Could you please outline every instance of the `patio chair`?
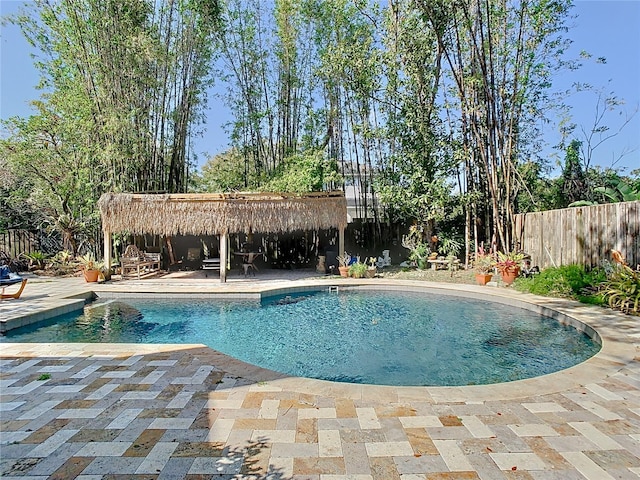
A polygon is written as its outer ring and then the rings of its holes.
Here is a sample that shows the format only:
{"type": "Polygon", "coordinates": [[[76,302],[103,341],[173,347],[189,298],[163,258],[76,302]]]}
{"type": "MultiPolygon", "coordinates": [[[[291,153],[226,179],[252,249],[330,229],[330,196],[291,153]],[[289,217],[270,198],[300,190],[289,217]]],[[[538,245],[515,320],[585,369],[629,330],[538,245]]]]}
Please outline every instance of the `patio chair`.
{"type": "Polygon", "coordinates": [[[11,273],[8,266],[0,266],[0,286],[1,290],[0,297],[1,300],[8,299],[18,299],[21,295],[28,280],[23,278],[18,275],[11,273]],[[11,285],[17,284],[18,283],[22,283],[18,291],[14,293],[10,294],[5,294],[5,288],[11,285]]]}
{"type": "Polygon", "coordinates": [[[255,278],[255,273],[258,269],[254,262],[258,255],[261,254],[252,252],[243,256],[243,264],[242,264],[244,272],[244,276],[247,277],[248,273],[251,272],[255,278]]]}

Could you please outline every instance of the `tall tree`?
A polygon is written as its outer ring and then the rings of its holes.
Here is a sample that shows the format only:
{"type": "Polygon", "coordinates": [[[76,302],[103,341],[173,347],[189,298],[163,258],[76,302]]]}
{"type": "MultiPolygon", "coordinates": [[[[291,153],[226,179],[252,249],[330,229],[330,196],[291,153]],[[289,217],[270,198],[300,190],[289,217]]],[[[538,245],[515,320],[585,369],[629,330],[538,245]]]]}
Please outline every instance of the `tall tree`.
{"type": "Polygon", "coordinates": [[[452,88],[455,93],[459,110],[460,137],[469,160],[467,175],[469,189],[481,188],[486,191],[490,204],[490,232],[505,250],[512,249],[511,231],[519,179],[517,166],[527,137],[528,122],[543,115],[539,108],[541,98],[550,84],[550,76],[557,67],[566,44],[561,35],[566,29],[564,24],[571,5],[570,0],[417,0],[418,7],[430,24],[438,39],[438,43],[448,65],[452,88]]]}
{"type": "MultiPolygon", "coordinates": [[[[35,115],[29,120],[10,119],[5,125],[13,134],[4,144],[7,161],[17,174],[30,174],[23,168],[25,159],[46,158],[46,174],[67,169],[76,175],[64,189],[89,190],[83,204],[73,208],[68,200],[60,199],[61,212],[79,222],[84,210],[93,211],[98,196],[105,191],[186,191],[191,166],[189,156],[189,138],[193,134],[203,107],[209,75],[208,66],[213,53],[212,34],[219,26],[219,5],[217,0],[166,0],[162,2],[147,0],[36,0],[29,11],[13,19],[22,29],[27,38],[42,54],[37,63],[41,73],[41,85],[44,90],[35,115]],[[30,146],[28,138],[36,139],[30,146]]],[[[48,182],[36,174],[36,181],[48,182]]]]}
{"type": "Polygon", "coordinates": [[[381,198],[394,220],[418,222],[430,237],[435,227],[435,222],[442,219],[445,213],[445,205],[450,196],[447,176],[452,173],[451,148],[444,142],[438,95],[442,73],[442,53],[434,32],[411,0],[390,0],[385,18],[385,34],[383,38],[385,46],[384,63],[387,74],[385,101],[381,107],[387,114],[387,136],[389,143],[389,155],[384,159],[380,176],[381,198]]]}

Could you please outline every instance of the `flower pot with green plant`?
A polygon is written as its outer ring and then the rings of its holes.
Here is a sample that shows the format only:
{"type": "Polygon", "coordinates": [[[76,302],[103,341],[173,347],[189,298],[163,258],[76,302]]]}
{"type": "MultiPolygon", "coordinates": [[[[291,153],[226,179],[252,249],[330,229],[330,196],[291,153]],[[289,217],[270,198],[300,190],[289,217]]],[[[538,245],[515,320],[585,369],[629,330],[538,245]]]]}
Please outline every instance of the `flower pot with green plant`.
{"type": "Polygon", "coordinates": [[[476,282],[480,285],[485,285],[491,280],[496,262],[492,251],[486,252],[482,246],[480,246],[473,262],[473,270],[474,268],[476,282]]]}
{"type": "Polygon", "coordinates": [[[522,261],[524,258],[524,254],[515,252],[498,252],[498,260],[496,263],[496,269],[501,274],[502,280],[506,285],[511,285],[518,276],[520,272],[522,261]]]}
{"type": "Polygon", "coordinates": [[[366,274],[368,268],[366,263],[358,261],[349,266],[348,273],[350,277],[357,278],[363,278],[366,274]]]}
{"type": "Polygon", "coordinates": [[[97,282],[99,277],[102,272],[104,265],[102,262],[98,262],[92,252],[86,254],[78,257],[84,277],[86,282],[97,282]]]}

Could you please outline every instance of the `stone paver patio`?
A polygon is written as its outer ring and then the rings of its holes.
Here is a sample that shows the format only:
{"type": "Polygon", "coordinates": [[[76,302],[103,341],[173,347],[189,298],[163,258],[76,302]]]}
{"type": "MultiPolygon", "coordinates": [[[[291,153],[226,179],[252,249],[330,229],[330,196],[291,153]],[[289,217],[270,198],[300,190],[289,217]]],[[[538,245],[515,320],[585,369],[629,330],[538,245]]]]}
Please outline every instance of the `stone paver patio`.
{"type": "MultiPolygon", "coordinates": [[[[200,345],[62,344],[0,344],[0,477],[34,479],[306,479],[329,480],[506,479],[573,480],[633,479],[640,477],[640,365],[636,357],[640,335],[639,319],[573,303],[525,295],[502,288],[426,284],[422,282],[393,282],[377,279],[368,282],[389,288],[439,287],[469,296],[497,295],[499,301],[517,304],[528,302],[568,314],[594,327],[602,337],[603,349],[596,357],[563,372],[523,381],[485,386],[453,387],[388,387],[346,384],[288,377],[248,365],[200,345]]],[[[202,294],[255,292],[274,287],[297,287],[325,281],[269,279],[266,275],[259,280],[221,285],[206,279],[168,278],[126,282],[97,286],[103,296],[144,291],[168,295],[193,292],[202,294]]],[[[22,300],[0,303],[0,316],[5,320],[19,313],[35,314],[69,295],[82,296],[88,286],[73,279],[29,283],[22,300]]]]}

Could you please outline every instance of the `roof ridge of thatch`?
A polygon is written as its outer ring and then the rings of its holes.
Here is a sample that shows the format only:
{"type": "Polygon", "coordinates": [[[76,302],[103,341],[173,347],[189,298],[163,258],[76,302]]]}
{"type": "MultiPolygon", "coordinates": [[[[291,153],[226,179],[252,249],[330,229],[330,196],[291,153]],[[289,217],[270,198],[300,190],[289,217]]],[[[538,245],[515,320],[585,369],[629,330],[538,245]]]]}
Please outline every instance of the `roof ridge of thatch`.
{"type": "Polygon", "coordinates": [[[165,194],[104,193],[98,201],[104,229],[113,232],[126,231],[137,234],[144,233],[166,235],[188,234],[203,235],[249,231],[268,233],[280,233],[298,230],[317,230],[331,228],[345,228],[347,223],[346,202],[343,191],[296,194],[273,192],[237,192],[190,194],[165,194]]]}

